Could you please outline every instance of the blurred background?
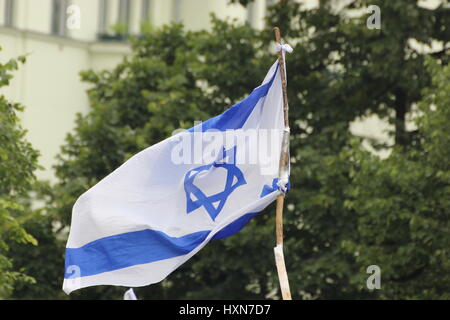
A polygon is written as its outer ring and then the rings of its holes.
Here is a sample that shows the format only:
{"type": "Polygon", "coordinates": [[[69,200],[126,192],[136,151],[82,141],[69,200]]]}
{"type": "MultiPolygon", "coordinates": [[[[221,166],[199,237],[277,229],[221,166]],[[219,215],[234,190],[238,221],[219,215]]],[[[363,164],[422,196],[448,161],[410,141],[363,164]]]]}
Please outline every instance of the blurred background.
{"type": "MultiPolygon", "coordinates": [[[[280,26],[284,40],[295,49],[287,58],[291,130],[292,190],[286,199],[286,261],[294,299],[448,299],[450,295],[449,257],[450,175],[450,97],[449,76],[450,6],[446,0],[291,0],[0,0],[0,299],[120,299],[126,288],[102,287],[83,289],[67,297],[61,290],[64,268],[64,249],[70,224],[71,209],[77,197],[137,152],[169,136],[176,128],[188,128],[197,120],[205,120],[225,110],[258,86],[275,57],[273,27],[280,26]],[[368,288],[368,266],[377,265],[381,273],[381,289],[368,288]]],[[[272,248],[274,243],[274,208],[269,207],[236,236],[213,243],[161,283],[136,290],[137,296],[148,299],[172,298],[179,299],[280,299],[272,248]]]]}

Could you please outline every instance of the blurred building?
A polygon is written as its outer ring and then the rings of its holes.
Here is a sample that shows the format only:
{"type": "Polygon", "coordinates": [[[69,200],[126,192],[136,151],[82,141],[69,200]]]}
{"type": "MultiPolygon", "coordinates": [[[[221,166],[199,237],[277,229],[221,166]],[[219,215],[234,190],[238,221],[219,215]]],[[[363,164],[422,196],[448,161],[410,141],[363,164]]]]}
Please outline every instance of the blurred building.
{"type": "Polygon", "coordinates": [[[13,57],[28,54],[27,63],[19,68],[9,87],[1,89],[1,93],[13,101],[21,103],[27,107],[21,116],[23,125],[28,131],[27,139],[41,152],[40,163],[46,168],[37,172],[38,178],[53,180],[54,176],[51,168],[68,132],[74,128],[75,116],[77,112],[87,113],[89,107],[86,92],[87,86],[79,80],[79,72],[91,68],[97,70],[113,67],[131,52],[125,40],[127,34],[139,34],[142,28],[149,25],[160,26],[174,21],[183,23],[188,30],[204,29],[210,27],[210,14],[214,13],[220,18],[235,18],[239,21],[246,22],[257,28],[263,27],[266,6],[271,0],[257,0],[246,9],[238,4],[230,5],[228,0],[0,0],[0,59],[2,63],[13,57]]]}

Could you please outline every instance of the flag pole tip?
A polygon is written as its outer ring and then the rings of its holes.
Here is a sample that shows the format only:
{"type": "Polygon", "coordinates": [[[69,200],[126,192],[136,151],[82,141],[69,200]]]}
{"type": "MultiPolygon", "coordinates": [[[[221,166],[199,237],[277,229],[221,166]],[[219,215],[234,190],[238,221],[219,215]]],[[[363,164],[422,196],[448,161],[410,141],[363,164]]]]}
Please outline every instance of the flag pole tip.
{"type": "Polygon", "coordinates": [[[273,28],[275,35],[275,40],[277,43],[281,43],[281,33],[279,27],[277,27],[277,26],[273,28]]]}

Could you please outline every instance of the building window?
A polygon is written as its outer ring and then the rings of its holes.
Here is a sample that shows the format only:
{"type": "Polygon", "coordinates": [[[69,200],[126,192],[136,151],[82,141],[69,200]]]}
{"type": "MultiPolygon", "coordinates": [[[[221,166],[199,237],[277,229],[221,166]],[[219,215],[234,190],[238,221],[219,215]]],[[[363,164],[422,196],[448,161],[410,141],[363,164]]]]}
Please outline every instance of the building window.
{"type": "Polygon", "coordinates": [[[146,23],[150,23],[151,2],[150,0],[142,0],[142,9],[141,22],[145,24],[146,23]]]}
{"type": "Polygon", "coordinates": [[[252,26],[253,26],[256,16],[255,7],[255,3],[253,2],[249,3],[248,3],[246,7],[247,11],[247,22],[252,26]]]}
{"type": "Polygon", "coordinates": [[[106,34],[108,29],[108,1],[106,0],[100,0],[99,13],[99,34],[106,34]]]}
{"type": "Polygon", "coordinates": [[[52,3],[52,11],[51,32],[52,34],[57,35],[64,36],[66,33],[65,23],[66,17],[66,9],[68,4],[68,0],[53,0],[52,3]]]}
{"type": "Polygon", "coordinates": [[[180,23],[181,21],[181,0],[173,0],[173,14],[172,12],[173,17],[173,21],[177,22],[175,23],[180,23]]]}
{"type": "Polygon", "coordinates": [[[115,1],[107,0],[100,0],[99,15],[99,20],[98,39],[106,41],[118,41],[126,40],[130,32],[131,6],[131,0],[119,0],[115,1]]]}
{"type": "Polygon", "coordinates": [[[12,27],[14,24],[14,1],[12,0],[5,0],[4,5],[4,25],[8,27],[12,27]]]}
{"type": "Polygon", "coordinates": [[[119,3],[119,7],[117,29],[118,27],[117,33],[124,34],[126,34],[125,35],[129,33],[130,21],[130,1],[128,0],[120,0],[119,3]]]}

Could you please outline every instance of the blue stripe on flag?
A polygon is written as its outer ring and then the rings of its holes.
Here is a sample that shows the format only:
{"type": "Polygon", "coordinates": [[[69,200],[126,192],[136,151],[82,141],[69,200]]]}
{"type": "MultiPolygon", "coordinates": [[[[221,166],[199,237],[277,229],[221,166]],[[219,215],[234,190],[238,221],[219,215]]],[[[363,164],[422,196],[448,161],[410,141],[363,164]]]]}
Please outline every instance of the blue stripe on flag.
{"type": "MultiPolygon", "coordinates": [[[[260,212],[251,212],[253,213],[248,213],[240,217],[229,224],[216,233],[210,240],[218,240],[226,238],[231,236],[239,232],[255,215],[260,212]]],[[[272,183],[272,186],[264,185],[261,193],[260,198],[261,198],[279,189],[277,183],[279,178],[275,178],[272,183]]],[[[287,190],[291,189],[290,188],[290,183],[287,184],[287,190]]]]}
{"type": "Polygon", "coordinates": [[[235,220],[223,228],[212,237],[211,240],[218,240],[226,238],[231,236],[237,233],[259,212],[253,212],[255,213],[250,213],[246,214],[235,220]]]}
{"type": "MultiPolygon", "coordinates": [[[[211,231],[200,231],[180,237],[172,237],[160,231],[147,229],[147,230],[138,231],[120,234],[99,239],[89,243],[79,248],[66,248],[66,262],[65,267],[67,272],[69,266],[75,266],[79,267],[81,277],[88,276],[124,268],[135,265],[143,264],[184,255],[190,252],[203,242],[211,231]]],[[[64,278],[72,278],[74,275],[70,273],[66,273],[64,278]]]]}
{"type": "MultiPolygon", "coordinates": [[[[144,230],[120,234],[99,239],[89,243],[79,248],[67,248],[66,251],[65,267],[67,272],[69,266],[78,266],[80,271],[80,277],[88,276],[141,264],[148,263],[184,255],[190,252],[203,242],[207,237],[211,231],[207,230],[193,233],[180,237],[172,237],[160,231],[148,229],[144,230]]],[[[210,240],[218,240],[226,238],[239,232],[258,212],[251,212],[240,217],[224,227],[213,236],[210,240]]],[[[272,188],[265,185],[260,197],[262,197],[276,190],[277,190],[276,183],[278,179],[274,179],[272,188]]],[[[69,279],[73,277],[74,273],[66,273],[65,278],[69,279]]]]}
{"type": "Polygon", "coordinates": [[[270,81],[253,90],[251,94],[241,101],[232,106],[223,113],[187,130],[190,132],[199,132],[213,129],[222,131],[242,128],[249,116],[260,99],[266,96],[274,80],[278,70],[278,64],[270,81]]]}

